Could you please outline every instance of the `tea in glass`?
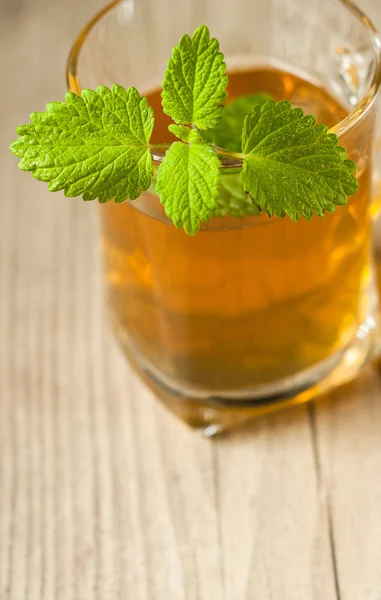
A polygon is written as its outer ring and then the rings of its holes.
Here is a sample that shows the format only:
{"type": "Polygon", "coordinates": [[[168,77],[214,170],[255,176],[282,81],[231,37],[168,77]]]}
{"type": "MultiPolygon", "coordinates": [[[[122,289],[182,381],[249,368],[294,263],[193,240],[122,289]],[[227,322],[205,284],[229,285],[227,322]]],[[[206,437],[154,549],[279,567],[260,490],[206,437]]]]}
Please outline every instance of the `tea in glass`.
{"type": "MultiPolygon", "coordinates": [[[[360,327],[366,327],[372,296],[369,292],[372,283],[370,269],[370,164],[364,163],[359,179],[360,188],[345,207],[338,207],[335,213],[293,223],[290,219],[270,218],[266,215],[242,218],[216,218],[204,225],[196,236],[189,236],[179,230],[166,218],[158,197],[152,193],[145,193],[138,201],[119,204],[109,203],[102,206],[103,242],[111,312],[119,338],[133,356],[137,365],[172,394],[184,393],[196,399],[205,396],[241,400],[269,398],[312,386],[339,364],[348,346],[352,345],[360,327]]],[[[318,121],[332,127],[348,115],[346,109],[327,91],[302,77],[278,68],[263,67],[229,74],[229,100],[247,94],[267,92],[276,100],[286,99],[316,116],[318,121]]],[[[168,124],[172,121],[162,112],[160,89],[147,96],[155,112],[154,143],[169,141],[168,124]]],[[[370,135],[364,120],[363,137],[370,135]]]]}

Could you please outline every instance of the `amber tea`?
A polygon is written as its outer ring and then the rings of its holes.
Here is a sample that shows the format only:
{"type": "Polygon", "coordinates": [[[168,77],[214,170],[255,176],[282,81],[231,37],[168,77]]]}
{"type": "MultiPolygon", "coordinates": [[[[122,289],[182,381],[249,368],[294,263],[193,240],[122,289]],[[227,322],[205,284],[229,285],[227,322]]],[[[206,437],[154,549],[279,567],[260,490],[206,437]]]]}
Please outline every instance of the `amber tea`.
{"type": "MultiPolygon", "coordinates": [[[[133,352],[135,364],[164,389],[174,394],[185,389],[189,398],[201,398],[204,390],[217,398],[237,397],[243,399],[261,395],[271,398],[277,395],[278,382],[282,381],[282,392],[297,388],[299,373],[312,385],[316,379],[329,372],[337,365],[369,313],[369,255],[370,249],[369,162],[361,161],[359,177],[360,190],[334,213],[294,223],[289,219],[269,218],[266,214],[238,219],[229,217],[211,219],[193,238],[177,228],[166,218],[156,194],[144,193],[138,201],[102,205],[103,237],[108,288],[111,310],[119,338],[127,349],[133,352]]],[[[228,101],[245,94],[268,92],[276,101],[287,99],[331,128],[349,112],[326,90],[295,74],[271,66],[229,73],[228,101]]],[[[170,141],[167,127],[170,121],[162,112],[160,90],[155,90],[148,97],[155,114],[154,142],[170,141]]],[[[346,139],[346,146],[351,153],[351,139],[346,139]]]]}

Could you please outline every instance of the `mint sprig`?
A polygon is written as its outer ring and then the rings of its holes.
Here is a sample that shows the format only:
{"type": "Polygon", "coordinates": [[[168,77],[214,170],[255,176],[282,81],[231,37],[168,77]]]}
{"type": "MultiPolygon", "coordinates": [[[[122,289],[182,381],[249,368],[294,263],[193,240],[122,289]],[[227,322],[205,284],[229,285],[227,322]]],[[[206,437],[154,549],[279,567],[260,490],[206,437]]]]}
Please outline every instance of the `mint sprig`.
{"type": "MultiPolygon", "coordinates": [[[[201,223],[215,216],[254,216],[264,209],[269,215],[288,216],[296,222],[300,216],[309,219],[315,214],[320,216],[347,202],[347,197],[358,189],[354,162],[346,159],[346,150],[338,145],[338,138],[323,125],[317,125],[314,117],[294,108],[286,101],[275,103],[264,95],[251,95],[234,100],[223,109],[227,85],[224,58],[215,39],[210,37],[208,27],[200,26],[191,37],[184,35],[174,49],[164,77],[162,96],[163,110],[176,122],[168,127],[178,139],[167,150],[158,170],[156,189],[167,215],[190,235],[198,232],[201,223]],[[229,152],[235,152],[233,159],[243,161],[241,173],[221,173],[221,160],[229,156],[229,152]]],[[[154,122],[153,113],[146,98],[140,96],[136,89],[114,85],[111,90],[103,85],[94,90],[83,90],[81,97],[69,92],[65,101],[48,104],[45,112],[31,114],[31,123],[18,128],[19,137],[11,146],[12,153],[21,158],[19,168],[32,172],[34,177],[48,183],[50,191],[64,190],[66,196],[82,196],[84,200],[115,201],[134,200],[144,191],[153,187],[153,166],[152,155],[156,149],[149,144],[154,122]]]]}

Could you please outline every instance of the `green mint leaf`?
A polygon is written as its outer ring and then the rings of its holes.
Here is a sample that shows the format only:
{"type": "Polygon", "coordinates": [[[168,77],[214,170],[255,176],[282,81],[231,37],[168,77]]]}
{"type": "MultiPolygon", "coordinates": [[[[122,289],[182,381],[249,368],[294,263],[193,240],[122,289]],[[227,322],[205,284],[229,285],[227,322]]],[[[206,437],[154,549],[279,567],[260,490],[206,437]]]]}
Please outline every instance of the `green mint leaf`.
{"type": "Polygon", "coordinates": [[[346,159],[346,150],[338,145],[338,137],[328,132],[328,128],[323,125],[316,125],[316,119],[311,115],[304,115],[301,108],[292,108],[288,101],[275,102],[269,101],[261,107],[256,106],[245,120],[242,138],[242,152],[247,155],[241,175],[243,186],[261,209],[267,211],[270,216],[276,214],[283,218],[287,214],[294,222],[301,216],[309,220],[314,213],[322,217],[326,211],[335,211],[335,205],[346,205],[348,195],[355,193],[358,188],[358,183],[354,174],[356,167],[354,162],[346,159]]]}
{"type": "Polygon", "coordinates": [[[225,106],[221,120],[215,129],[210,129],[202,133],[203,138],[221,148],[235,152],[240,152],[241,148],[242,130],[244,124],[245,118],[252,110],[256,105],[261,106],[272,98],[267,94],[264,93],[260,94],[253,94],[242,96],[230,102],[225,106]]]}
{"type": "Polygon", "coordinates": [[[209,29],[205,25],[198,28],[191,38],[185,34],[174,48],[166,70],[163,83],[162,97],[163,111],[179,124],[194,124],[200,129],[207,129],[216,127],[223,111],[222,105],[226,98],[227,76],[225,72],[226,67],[223,56],[219,51],[219,42],[214,38],[210,39],[209,29]]]}
{"type": "Polygon", "coordinates": [[[203,141],[201,136],[198,131],[187,126],[171,124],[168,128],[170,132],[183,141],[190,143],[201,142],[203,141]]]}
{"type": "Polygon", "coordinates": [[[19,137],[11,146],[12,152],[22,159],[18,165],[22,170],[31,171],[35,178],[49,183],[49,191],[65,190],[65,196],[78,196],[82,194],[84,200],[92,200],[98,198],[101,203],[113,199],[118,203],[128,198],[135,199],[150,186],[152,174],[152,160],[148,145],[154,122],[152,109],[148,105],[147,99],[141,97],[136,89],[131,87],[127,90],[118,85],[114,85],[111,90],[103,86],[98,87],[97,91],[83,90],[81,97],[73,93],[67,93],[65,102],[48,103],[46,112],[34,113],[30,116],[32,123],[18,128],[19,137]]]}
{"type": "Polygon", "coordinates": [[[82,195],[84,200],[98,199],[103,202],[113,199],[117,202],[136,198],[147,188],[159,194],[166,213],[177,227],[183,227],[188,234],[196,234],[202,222],[214,216],[253,216],[264,210],[270,215],[288,216],[296,222],[300,216],[310,219],[314,213],[320,216],[347,202],[347,197],[358,189],[354,162],[346,159],[346,150],[338,145],[338,139],[323,125],[316,125],[315,118],[283,101],[276,104],[265,94],[243,96],[228,104],[223,114],[227,83],[226,67],[216,39],[211,39],[207,26],[200,26],[191,37],[185,34],[174,49],[164,76],[162,96],[163,110],[176,122],[168,128],[179,139],[170,146],[159,168],[154,170],[149,141],[153,130],[153,110],[135,88],[127,89],[115,84],[111,90],[101,85],[96,91],[84,90],[81,97],[71,93],[66,94],[66,101],[48,104],[45,112],[31,114],[31,123],[18,128],[19,137],[11,146],[12,153],[21,158],[19,168],[31,171],[34,177],[48,183],[50,192],[63,189],[67,196],[82,195]],[[215,145],[237,153],[242,143],[242,149],[243,168],[240,177],[234,169],[220,173],[221,164],[215,145]]]}
{"type": "Polygon", "coordinates": [[[239,218],[245,216],[256,216],[260,214],[260,211],[251,198],[244,190],[239,173],[233,173],[231,174],[222,174],[221,179],[221,185],[216,208],[213,214],[216,217],[220,217],[229,216],[239,218]]]}
{"type": "Polygon", "coordinates": [[[196,234],[199,229],[201,221],[208,221],[214,212],[219,194],[220,174],[220,162],[216,153],[213,149],[204,144],[194,144],[190,145],[175,141],[168,150],[160,166],[156,188],[156,192],[160,195],[160,200],[168,217],[173,220],[176,227],[184,227],[186,233],[191,235],[196,234]]]}

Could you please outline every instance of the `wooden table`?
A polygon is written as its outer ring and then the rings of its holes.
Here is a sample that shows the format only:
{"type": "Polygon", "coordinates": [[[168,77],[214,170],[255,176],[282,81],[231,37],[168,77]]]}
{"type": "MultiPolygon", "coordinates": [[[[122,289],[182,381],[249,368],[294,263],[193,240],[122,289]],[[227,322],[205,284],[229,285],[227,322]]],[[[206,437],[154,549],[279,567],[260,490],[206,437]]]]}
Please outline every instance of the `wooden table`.
{"type": "MultiPolygon", "coordinates": [[[[67,49],[79,28],[103,2],[99,0],[0,0],[1,129],[0,286],[0,600],[381,600],[381,382],[376,369],[369,369],[357,382],[315,404],[259,421],[212,442],[201,439],[165,411],[130,370],[106,327],[103,306],[96,206],[50,194],[44,186],[17,170],[17,163],[7,150],[17,125],[26,121],[28,112],[42,109],[46,100],[61,99],[65,88],[63,73],[67,49]]],[[[380,0],[363,0],[362,4],[381,25],[380,0]]]]}

